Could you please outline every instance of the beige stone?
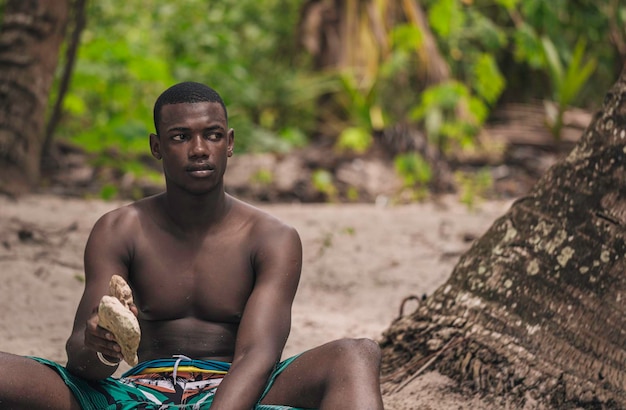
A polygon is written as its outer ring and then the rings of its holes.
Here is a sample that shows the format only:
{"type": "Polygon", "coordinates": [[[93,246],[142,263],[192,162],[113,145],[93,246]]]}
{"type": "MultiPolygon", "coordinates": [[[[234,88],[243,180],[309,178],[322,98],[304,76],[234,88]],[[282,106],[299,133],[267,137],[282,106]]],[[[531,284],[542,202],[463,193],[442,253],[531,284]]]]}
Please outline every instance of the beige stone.
{"type": "Polygon", "coordinates": [[[130,310],[129,306],[133,304],[132,291],[124,279],[114,274],[110,282],[110,289],[111,295],[104,295],[100,301],[98,313],[100,326],[112,332],[121,348],[124,359],[129,365],[134,366],[138,363],[137,351],[141,337],[141,333],[139,323],[134,313],[130,310]]]}

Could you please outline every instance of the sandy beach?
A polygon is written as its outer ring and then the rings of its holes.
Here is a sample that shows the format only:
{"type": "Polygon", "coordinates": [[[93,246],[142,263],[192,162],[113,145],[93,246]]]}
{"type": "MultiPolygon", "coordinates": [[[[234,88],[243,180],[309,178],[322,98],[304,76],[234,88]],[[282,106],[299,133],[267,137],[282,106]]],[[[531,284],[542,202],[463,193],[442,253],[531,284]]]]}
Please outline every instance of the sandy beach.
{"type": "MultiPolygon", "coordinates": [[[[344,337],[366,337],[378,340],[399,312],[401,302],[406,296],[430,294],[447,279],[459,258],[475,238],[480,237],[496,218],[505,213],[511,203],[503,201],[483,202],[472,211],[451,197],[428,203],[397,206],[380,206],[372,204],[326,204],[322,205],[284,204],[256,205],[295,227],[301,235],[304,252],[304,264],[300,287],[294,304],[292,331],[283,355],[288,356],[331,340],[344,337]]],[[[0,267],[3,276],[0,291],[0,350],[23,355],[35,355],[66,363],[64,344],[71,330],[74,315],[83,287],[83,249],[91,228],[100,215],[125,203],[41,195],[24,196],[17,200],[0,197],[0,267]]],[[[490,408],[477,397],[467,397],[457,392],[451,381],[434,372],[427,372],[413,381],[400,392],[385,398],[386,409],[453,409],[490,408]]]]}

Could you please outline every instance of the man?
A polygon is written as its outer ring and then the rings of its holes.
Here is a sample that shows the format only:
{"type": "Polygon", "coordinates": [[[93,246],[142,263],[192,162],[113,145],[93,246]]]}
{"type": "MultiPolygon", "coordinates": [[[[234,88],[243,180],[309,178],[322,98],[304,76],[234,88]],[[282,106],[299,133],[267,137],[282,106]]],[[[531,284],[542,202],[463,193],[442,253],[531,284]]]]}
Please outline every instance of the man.
{"type": "Polygon", "coordinates": [[[280,408],[262,405],[279,405],[300,408],[342,409],[383,409],[379,383],[380,350],[371,340],[342,340],[329,343],[278,364],[290,330],[291,308],[300,276],[302,258],[301,243],[297,232],[269,215],[226,194],[223,179],[228,158],[233,154],[234,131],[228,127],[227,112],[221,97],[212,89],[199,83],[187,82],[170,87],[156,101],[154,111],[156,134],[149,135],[152,155],[162,162],[167,191],[105,214],[94,226],[85,249],[85,287],[67,346],[68,362],[66,368],[43,359],[0,354],[0,408],[94,409],[167,408],[168,404],[185,404],[189,408],[227,409],[280,408]],[[119,379],[110,378],[123,356],[112,334],[98,325],[97,307],[102,296],[108,293],[109,279],[116,274],[125,278],[132,288],[142,335],[138,353],[140,364],[119,379]]]}

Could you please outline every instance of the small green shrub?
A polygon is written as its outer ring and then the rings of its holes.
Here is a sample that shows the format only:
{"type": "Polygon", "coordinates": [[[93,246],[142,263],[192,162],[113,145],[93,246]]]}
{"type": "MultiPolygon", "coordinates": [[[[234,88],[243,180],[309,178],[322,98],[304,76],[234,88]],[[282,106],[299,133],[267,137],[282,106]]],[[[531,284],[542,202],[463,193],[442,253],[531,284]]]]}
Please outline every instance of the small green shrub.
{"type": "Polygon", "coordinates": [[[319,192],[325,195],[328,199],[332,200],[336,199],[337,193],[337,189],[333,182],[333,177],[331,173],[327,170],[321,169],[316,169],[312,174],[312,183],[314,188],[319,192]]]}
{"type": "Polygon", "coordinates": [[[401,178],[405,187],[425,186],[429,183],[432,177],[432,171],[428,163],[417,153],[406,153],[395,156],[394,165],[396,171],[401,178]]]}

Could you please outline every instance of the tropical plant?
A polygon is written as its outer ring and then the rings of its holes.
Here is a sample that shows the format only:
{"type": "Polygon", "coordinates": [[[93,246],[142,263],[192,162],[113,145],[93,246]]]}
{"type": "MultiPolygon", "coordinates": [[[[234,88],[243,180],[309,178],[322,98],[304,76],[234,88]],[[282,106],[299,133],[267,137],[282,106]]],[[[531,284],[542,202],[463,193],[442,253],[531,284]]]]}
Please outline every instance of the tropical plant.
{"type": "Polygon", "coordinates": [[[556,110],[552,110],[548,104],[548,113],[549,125],[555,140],[559,141],[561,137],[561,132],[563,125],[563,116],[565,111],[575,99],[597,66],[597,61],[594,57],[583,62],[586,46],[586,42],[582,39],[577,42],[568,64],[565,69],[557,50],[552,42],[549,38],[545,37],[542,40],[543,47],[548,67],[550,71],[551,83],[554,90],[554,99],[556,103],[556,110]]]}
{"type": "Polygon", "coordinates": [[[471,210],[475,209],[476,205],[483,199],[487,197],[488,192],[493,186],[493,180],[490,169],[484,168],[475,173],[456,172],[455,175],[459,189],[459,201],[464,204],[471,210]]]}
{"type": "MultiPolygon", "coordinates": [[[[287,151],[320,135],[337,137],[337,148],[362,153],[372,144],[371,133],[398,122],[419,121],[428,131],[429,139],[443,151],[472,144],[474,137],[504,93],[507,99],[554,98],[558,108],[573,104],[592,105],[596,93],[615,76],[616,50],[623,50],[626,7],[617,1],[569,3],[564,0],[398,0],[305,1],[271,0],[223,0],[212,2],[189,0],[179,3],[162,0],[127,0],[121,8],[119,0],[89,2],[88,24],[84,34],[72,83],[64,102],[64,113],[56,133],[102,155],[113,147],[119,152],[133,153],[146,152],[146,134],[152,131],[151,106],[159,91],[180,80],[196,80],[211,84],[226,98],[232,126],[237,130],[238,151],[287,151]],[[338,39],[332,55],[304,54],[295,37],[300,16],[320,8],[336,8],[337,25],[324,25],[304,42],[317,38],[330,38],[333,27],[341,26],[346,38],[338,39]],[[586,58],[578,57],[577,39],[586,38],[595,45],[586,58]],[[314,66],[324,69],[311,73],[314,66]]],[[[559,129],[559,109],[555,110],[553,129],[559,129]]],[[[312,44],[321,51],[325,43],[312,44]]]]}
{"type": "Polygon", "coordinates": [[[432,172],[427,162],[417,153],[407,153],[398,155],[394,160],[394,164],[396,171],[401,177],[405,187],[412,187],[417,185],[424,186],[432,179],[432,172]]]}
{"type": "Polygon", "coordinates": [[[112,146],[127,152],[145,152],[146,135],[154,129],[151,118],[153,101],[162,90],[177,81],[192,80],[208,83],[220,92],[228,105],[231,124],[237,131],[238,150],[285,150],[295,145],[302,145],[312,131],[316,97],[325,89],[324,80],[315,78],[316,84],[304,73],[293,69],[298,53],[291,39],[299,5],[287,1],[271,0],[260,2],[250,0],[210,2],[191,0],[182,4],[161,0],[128,0],[122,8],[117,0],[103,0],[89,3],[89,24],[83,36],[71,89],[65,99],[65,114],[58,131],[89,150],[100,152],[112,146]]]}
{"type": "Polygon", "coordinates": [[[333,176],[328,170],[322,169],[316,169],[312,174],[311,178],[312,180],[312,184],[316,191],[322,194],[329,200],[333,201],[337,199],[337,189],[333,181],[333,176]]]}
{"type": "Polygon", "coordinates": [[[484,103],[472,95],[466,85],[456,81],[449,81],[429,88],[422,93],[420,103],[412,111],[412,119],[423,122],[428,138],[439,150],[443,155],[450,149],[453,142],[459,143],[461,147],[472,145],[474,137],[485,119],[488,111],[484,103]],[[459,118],[458,114],[459,106],[467,109],[465,116],[459,118]]]}

